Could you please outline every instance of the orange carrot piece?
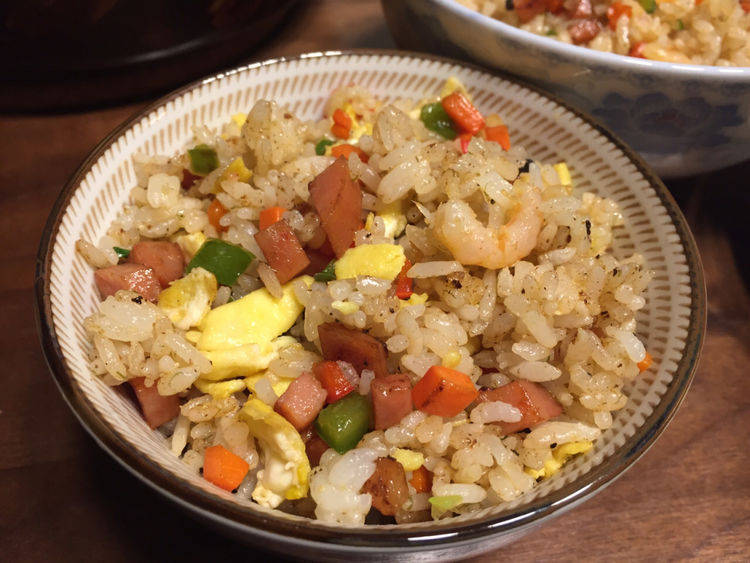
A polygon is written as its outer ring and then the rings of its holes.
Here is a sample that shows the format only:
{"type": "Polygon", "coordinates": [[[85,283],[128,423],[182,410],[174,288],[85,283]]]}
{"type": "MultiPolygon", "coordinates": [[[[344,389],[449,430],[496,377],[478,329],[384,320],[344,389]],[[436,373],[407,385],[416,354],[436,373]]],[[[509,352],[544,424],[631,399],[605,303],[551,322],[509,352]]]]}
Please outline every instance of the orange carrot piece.
{"type": "Polygon", "coordinates": [[[337,108],[334,112],[332,117],[334,122],[331,128],[331,131],[336,137],[344,139],[348,138],[351,130],[352,122],[351,118],[341,109],[337,108]]]}
{"type": "Polygon", "coordinates": [[[218,199],[214,199],[209,206],[207,210],[208,219],[210,224],[219,231],[226,231],[227,227],[221,225],[220,220],[228,211],[218,199]]]}
{"type": "Polygon", "coordinates": [[[473,135],[479,132],[485,126],[485,122],[484,118],[477,108],[460,92],[454,92],[442,99],[441,103],[446,112],[453,120],[463,132],[471,133],[473,135]]]}
{"type": "Polygon", "coordinates": [[[653,362],[653,358],[650,353],[646,352],[646,354],[643,360],[642,361],[637,363],[638,368],[640,372],[642,372],[648,370],[650,366],[651,366],[653,362]]]}
{"type": "Polygon", "coordinates": [[[641,58],[646,58],[643,52],[645,44],[644,42],[638,42],[633,45],[629,51],[628,55],[632,57],[641,58]]]}
{"type": "Polygon", "coordinates": [[[415,489],[417,493],[429,492],[432,487],[432,473],[423,466],[420,466],[417,470],[413,471],[410,483],[415,489]]]}
{"type": "Polygon", "coordinates": [[[218,445],[207,448],[205,452],[203,470],[203,475],[205,479],[223,489],[231,491],[237,488],[240,484],[249,470],[249,464],[243,459],[229,451],[221,445],[218,445]]]}
{"type": "Polygon", "coordinates": [[[618,19],[623,16],[632,17],[632,7],[621,2],[617,1],[610,5],[606,12],[608,20],[608,25],[611,30],[616,30],[618,19]]]}
{"type": "Polygon", "coordinates": [[[283,207],[273,206],[275,207],[270,207],[261,211],[259,218],[259,227],[261,231],[281,220],[284,212],[287,210],[283,207]]]}
{"type": "Polygon", "coordinates": [[[395,294],[400,299],[409,299],[413,292],[413,279],[408,277],[406,273],[413,265],[407,258],[401,271],[398,275],[395,281],[395,294]]]}
{"type": "Polygon", "coordinates": [[[740,5],[744,12],[749,13],[750,13],[750,0],[740,0],[740,5]]]}
{"type": "Polygon", "coordinates": [[[489,141],[495,142],[501,145],[503,149],[507,151],[511,148],[511,142],[507,126],[503,125],[497,125],[499,126],[486,127],[484,131],[486,139],[489,141]]]}
{"type": "Polygon", "coordinates": [[[473,137],[472,133],[460,133],[456,139],[458,143],[462,154],[464,154],[468,151],[468,147],[470,142],[473,137]]]}
{"type": "Polygon", "coordinates": [[[412,389],[412,399],[416,408],[429,414],[446,417],[454,417],[478,397],[478,391],[467,374],[441,366],[432,366],[412,389]]]}
{"type": "Polygon", "coordinates": [[[359,147],[354,145],[348,144],[339,144],[331,147],[331,155],[337,158],[340,156],[344,156],[348,160],[352,153],[356,153],[362,162],[367,163],[369,158],[367,154],[359,147]]]}

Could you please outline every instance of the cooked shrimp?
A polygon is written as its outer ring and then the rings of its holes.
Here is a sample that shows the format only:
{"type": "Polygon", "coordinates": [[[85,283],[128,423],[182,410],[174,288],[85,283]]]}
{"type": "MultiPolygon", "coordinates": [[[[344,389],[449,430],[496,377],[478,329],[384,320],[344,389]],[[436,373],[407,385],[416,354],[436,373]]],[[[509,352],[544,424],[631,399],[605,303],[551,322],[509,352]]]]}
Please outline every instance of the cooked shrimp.
{"type": "Polygon", "coordinates": [[[530,186],[520,194],[517,206],[509,215],[509,220],[496,231],[482,224],[469,204],[462,200],[451,200],[440,205],[433,217],[433,227],[435,235],[448,249],[456,260],[465,265],[476,265],[492,269],[496,269],[511,266],[528,255],[536,245],[542,225],[542,218],[539,208],[541,197],[538,189],[530,186]]]}

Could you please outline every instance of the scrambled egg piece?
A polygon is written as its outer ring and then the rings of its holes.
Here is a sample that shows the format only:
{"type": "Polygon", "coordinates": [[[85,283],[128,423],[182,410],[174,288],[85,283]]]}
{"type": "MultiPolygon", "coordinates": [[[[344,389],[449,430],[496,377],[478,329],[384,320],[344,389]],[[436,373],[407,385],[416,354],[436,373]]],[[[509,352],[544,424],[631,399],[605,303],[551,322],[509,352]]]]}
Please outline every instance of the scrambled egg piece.
{"type": "Polygon", "coordinates": [[[246,121],[247,117],[247,114],[240,112],[231,116],[232,121],[239,127],[242,127],[246,121]]]}
{"type": "Polygon", "coordinates": [[[294,379],[295,378],[282,378],[268,372],[262,372],[246,377],[243,381],[245,386],[251,393],[255,393],[255,385],[257,381],[264,377],[267,377],[271,383],[271,386],[276,395],[279,397],[285,392],[294,379]]]}
{"type": "Polygon", "coordinates": [[[588,451],[592,448],[593,444],[590,440],[584,440],[563,444],[553,449],[552,454],[545,462],[543,468],[537,470],[527,467],[525,468],[525,472],[536,479],[543,478],[548,478],[558,471],[571,457],[588,451]]]}
{"type": "MultiPolygon", "coordinates": [[[[381,205],[377,215],[383,220],[385,228],[385,234],[387,237],[394,238],[398,237],[405,229],[408,221],[403,211],[403,203],[400,199],[391,203],[381,205]]],[[[365,228],[371,232],[375,215],[371,213],[367,217],[365,228]]]]}
{"type": "Polygon", "coordinates": [[[570,172],[565,162],[561,162],[554,165],[553,166],[558,175],[561,184],[565,186],[572,186],[572,180],[570,172]]]}
{"type": "Polygon", "coordinates": [[[363,245],[348,249],[341,258],[335,262],[336,279],[347,279],[359,276],[370,276],[383,279],[391,280],[395,279],[403,267],[406,259],[403,248],[394,244],[376,244],[372,245],[363,245]]]}
{"type": "Polygon", "coordinates": [[[275,508],[285,499],[293,500],[305,497],[308,492],[310,465],[305,452],[305,445],[296,429],[284,418],[259,399],[250,397],[240,412],[240,417],[248,424],[251,434],[257,441],[261,451],[265,467],[258,472],[258,482],[251,497],[262,506],[275,508]]]}
{"type": "Polygon", "coordinates": [[[172,241],[178,244],[188,260],[192,258],[206,241],[207,239],[204,233],[199,231],[191,234],[180,235],[173,237],[172,241]]]}
{"type": "Polygon", "coordinates": [[[409,449],[395,448],[391,454],[392,457],[402,465],[405,471],[415,471],[424,464],[424,456],[421,452],[417,452],[409,449]]]}
{"type": "Polygon", "coordinates": [[[453,368],[459,364],[461,360],[461,353],[454,349],[449,352],[443,357],[442,362],[443,366],[450,368],[453,368]]]}
{"type": "Polygon", "coordinates": [[[449,77],[444,84],[440,94],[440,100],[456,91],[457,91],[464,95],[469,101],[473,101],[468,91],[461,81],[455,77],[449,77]]]}
{"type": "MultiPolygon", "coordinates": [[[[212,363],[212,371],[203,378],[212,380],[225,379],[240,375],[245,376],[267,368],[269,363],[279,355],[277,351],[295,341],[290,337],[279,337],[292,326],[304,308],[297,299],[292,288],[292,281],[282,286],[283,296],[276,300],[265,288],[254,291],[240,299],[213,309],[204,317],[199,326],[200,335],[197,339],[197,347],[212,363]]],[[[309,285],[313,281],[309,275],[302,278],[309,285]]],[[[191,340],[195,339],[195,335],[190,335],[191,340]]]]}
{"type": "Polygon", "coordinates": [[[224,399],[237,392],[245,390],[245,381],[242,379],[235,379],[224,381],[215,382],[201,378],[199,378],[194,383],[197,389],[203,393],[209,394],[218,399],[224,399]]]}
{"type": "Polygon", "coordinates": [[[399,300],[399,307],[401,308],[414,305],[424,304],[428,299],[428,294],[426,293],[416,294],[418,293],[412,293],[408,300],[399,300]]]}
{"type": "Polygon", "coordinates": [[[248,182],[251,178],[253,174],[252,171],[247,168],[242,158],[237,156],[229,165],[222,175],[220,181],[228,180],[231,176],[241,182],[248,182]]]}
{"type": "Polygon", "coordinates": [[[332,302],[331,305],[332,308],[346,315],[351,314],[359,310],[359,306],[355,303],[346,301],[337,300],[332,302]]]}
{"type": "Polygon", "coordinates": [[[373,132],[373,123],[363,123],[359,121],[355,112],[351,104],[347,102],[342,109],[350,118],[352,122],[349,138],[346,141],[351,143],[358,141],[361,136],[366,134],[371,136],[373,132]]]}
{"type": "Polygon", "coordinates": [[[174,281],[158,295],[158,305],[178,329],[185,330],[198,325],[210,310],[211,304],[216,297],[218,286],[215,276],[203,268],[197,267],[184,277],[174,281]]]}

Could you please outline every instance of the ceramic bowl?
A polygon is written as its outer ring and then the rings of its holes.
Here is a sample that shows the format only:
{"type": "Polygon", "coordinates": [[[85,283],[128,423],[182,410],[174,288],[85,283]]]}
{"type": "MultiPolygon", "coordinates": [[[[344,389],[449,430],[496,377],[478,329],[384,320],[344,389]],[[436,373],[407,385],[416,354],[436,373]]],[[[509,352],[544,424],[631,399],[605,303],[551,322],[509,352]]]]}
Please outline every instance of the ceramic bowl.
{"type": "Polygon", "coordinates": [[[623,56],[567,44],[548,37],[533,34],[466,8],[454,0],[381,0],[389,27],[399,47],[452,56],[511,73],[539,85],[603,122],[633,148],[663,177],[679,177],[708,172],[750,159],[750,68],[675,64],[623,56]]]}
{"type": "Polygon", "coordinates": [[[672,417],[689,385],[703,338],[705,315],[704,285],[699,257],[685,220],[664,186],[636,155],[582,115],[532,89],[463,64],[444,59],[394,52],[313,53],[240,67],[191,84],[158,101],[122,125],[97,146],[66,185],[52,211],[40,247],[36,277],[36,299],[42,346],[56,383],[75,414],[100,445],[122,465],[154,489],[213,525],[256,545],[303,558],[439,559],[469,556],[504,544],[596,493],[627,469],[651,444],[672,417]],[[358,82],[382,98],[409,97],[415,99],[438,91],[448,76],[456,76],[468,86],[481,110],[499,112],[508,124],[515,143],[525,145],[536,159],[568,162],[577,191],[592,190],[620,203],[628,226],[618,231],[614,252],[619,255],[640,251],[657,275],[647,291],[648,306],[640,313],[640,334],[656,362],[629,389],[630,403],[615,415],[613,427],[604,432],[591,451],[567,464],[563,470],[517,501],[457,518],[402,526],[341,527],[265,509],[211,485],[170,452],[162,435],[148,429],[136,407],[123,395],[91,375],[86,357],[90,349],[81,323],[99,304],[91,269],[75,252],[75,239],[98,240],[121,209],[135,180],[132,162],[133,153],[172,154],[184,148],[195,124],[219,125],[236,111],[247,110],[259,98],[275,99],[306,119],[321,115],[325,100],[335,86],[358,82]]]}

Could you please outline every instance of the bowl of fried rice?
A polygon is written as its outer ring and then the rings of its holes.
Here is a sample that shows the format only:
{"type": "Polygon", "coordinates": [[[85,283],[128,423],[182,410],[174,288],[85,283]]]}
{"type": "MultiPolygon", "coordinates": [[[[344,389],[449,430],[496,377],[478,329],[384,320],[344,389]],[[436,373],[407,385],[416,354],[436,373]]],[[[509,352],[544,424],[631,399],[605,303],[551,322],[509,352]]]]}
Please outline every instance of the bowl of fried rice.
{"type": "Polygon", "coordinates": [[[96,441],[129,471],[191,513],[253,545],[301,558],[464,558],[504,545],[596,493],[630,467],[660,435],[686,394],[703,344],[705,292],[700,259],[685,220],[663,184],[633,152],[590,119],[539,91],[452,60],[399,52],[312,53],[239,67],[182,88],[150,106],[118,128],[95,149],[65,187],[51,214],[40,248],[36,280],[38,321],[44,353],[61,394],[96,441]]]}
{"type": "Polygon", "coordinates": [[[750,4],[742,0],[414,0],[382,0],[389,27],[399,47],[452,56],[511,73],[535,83],[603,122],[643,157],[663,177],[681,177],[712,171],[744,161],[750,156],[750,4]]]}

